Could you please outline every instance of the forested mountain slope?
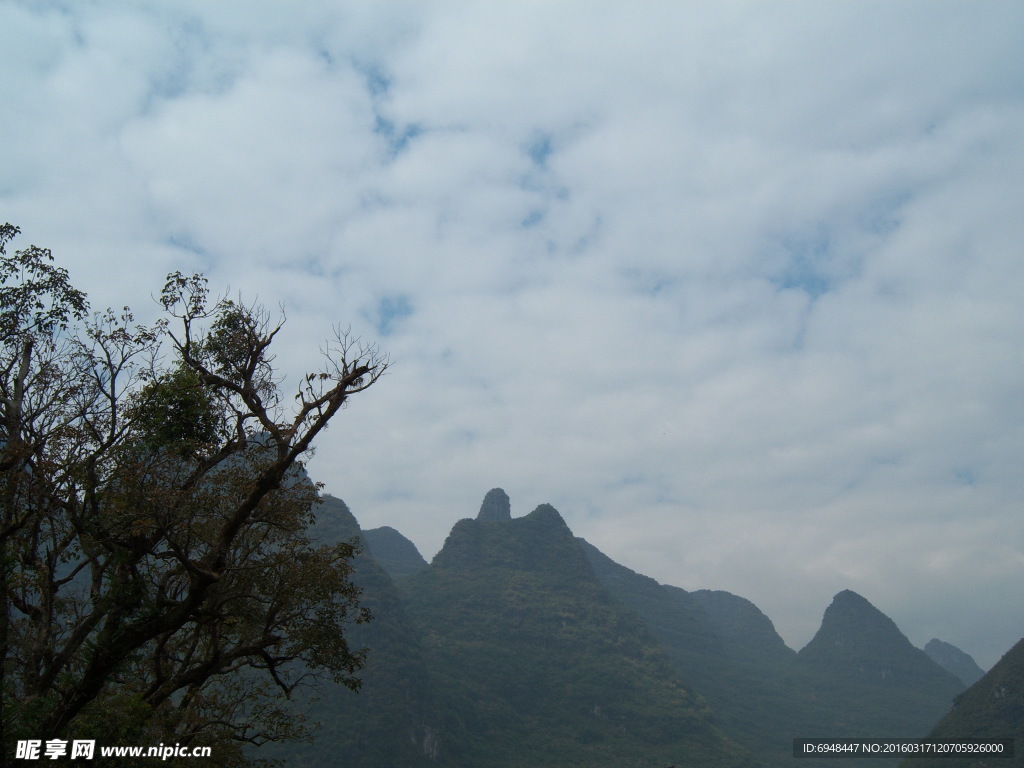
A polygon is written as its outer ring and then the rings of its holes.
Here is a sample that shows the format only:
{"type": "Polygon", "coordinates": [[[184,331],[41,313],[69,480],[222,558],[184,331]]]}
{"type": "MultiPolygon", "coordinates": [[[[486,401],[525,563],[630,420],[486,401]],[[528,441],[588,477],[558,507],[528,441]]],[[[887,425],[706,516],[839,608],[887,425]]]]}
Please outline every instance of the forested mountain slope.
{"type": "MultiPolygon", "coordinates": [[[[375,620],[351,630],[352,643],[370,648],[361,692],[326,688],[312,714],[324,725],[313,744],[278,751],[292,765],[333,766],[343,754],[346,767],[575,766],[791,766],[793,738],[812,736],[920,737],[945,713],[963,684],[908,642],[893,622],[858,594],[845,590],[828,607],[816,637],[798,653],[787,647],[768,618],[752,602],[724,591],[690,591],[659,583],[618,564],[572,533],[556,509],[544,504],[522,518],[511,518],[508,496],[498,488],[487,494],[476,518],[459,520],[429,566],[403,535],[387,527],[364,533],[342,501],[326,496],[320,508],[317,530],[327,541],[360,537],[367,546],[357,562],[357,580],[375,620]]],[[[803,768],[832,763],[801,759],[803,768]]]]}
{"type": "Polygon", "coordinates": [[[1012,739],[1016,742],[1014,759],[970,758],[915,759],[906,761],[904,765],[919,768],[983,768],[987,766],[1000,766],[1004,768],[1019,768],[1024,765],[1024,638],[1009,650],[992,669],[967,690],[957,697],[955,706],[931,731],[928,737],[936,739],[1012,739]]]}

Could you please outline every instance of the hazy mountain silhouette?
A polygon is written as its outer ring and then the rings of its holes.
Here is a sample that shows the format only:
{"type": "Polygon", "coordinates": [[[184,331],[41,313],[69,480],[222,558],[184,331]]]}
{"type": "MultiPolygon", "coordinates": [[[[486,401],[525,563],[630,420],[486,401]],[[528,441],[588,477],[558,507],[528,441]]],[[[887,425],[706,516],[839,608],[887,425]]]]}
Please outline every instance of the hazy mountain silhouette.
{"type": "Polygon", "coordinates": [[[795,685],[813,704],[811,720],[802,724],[802,733],[829,736],[855,736],[869,734],[874,737],[916,737],[926,733],[933,723],[951,708],[953,698],[965,687],[960,680],[937,664],[921,650],[914,647],[891,620],[860,595],[847,590],[837,594],[825,612],[820,628],[812,640],[797,654],[792,679],[795,685]]]}
{"type": "MultiPolygon", "coordinates": [[[[370,609],[374,619],[368,624],[350,626],[346,634],[352,648],[370,648],[366,668],[360,673],[363,683],[359,693],[327,683],[305,698],[309,718],[321,724],[313,744],[267,745],[257,754],[280,759],[289,766],[332,766],[341,764],[349,768],[377,768],[381,766],[403,766],[407,768],[435,767],[437,737],[442,728],[443,712],[436,706],[433,686],[420,641],[421,633],[408,617],[403,601],[390,576],[377,562],[368,547],[355,560],[354,580],[362,589],[361,604],[370,609]]],[[[326,494],[317,510],[317,523],[313,531],[326,543],[366,538],[344,501],[326,494]]]]}
{"type": "Polygon", "coordinates": [[[905,761],[904,765],[920,768],[982,768],[986,766],[1001,766],[1007,768],[1019,768],[1024,765],[1024,638],[1009,650],[991,670],[955,699],[955,706],[929,733],[931,739],[1015,739],[1015,757],[1011,759],[994,759],[981,756],[969,758],[916,759],[905,761]]]}
{"type": "MultiPolygon", "coordinates": [[[[792,739],[801,736],[920,737],[948,711],[963,683],[908,641],[892,621],[857,593],[841,591],[826,610],[817,634],[799,653],[787,647],[768,618],[750,600],[718,590],[687,591],[633,572],[573,535],[558,511],[545,503],[524,517],[512,518],[508,495],[494,488],[486,496],[475,519],[460,519],[429,566],[408,539],[389,527],[363,532],[343,502],[326,496],[315,529],[326,541],[360,537],[367,547],[356,563],[356,576],[375,619],[370,625],[353,628],[350,639],[371,649],[362,692],[326,689],[314,714],[325,725],[314,744],[277,753],[295,765],[420,768],[544,766],[792,766],[792,739]]],[[[833,763],[801,759],[803,768],[833,763]]]]}
{"type": "Polygon", "coordinates": [[[361,538],[375,561],[394,579],[399,579],[417,572],[427,567],[427,563],[413,543],[393,528],[386,526],[363,531],[361,538]]]}
{"type": "Polygon", "coordinates": [[[956,676],[967,686],[971,686],[984,675],[984,671],[976,663],[972,657],[953,645],[937,639],[932,639],[925,646],[923,650],[938,664],[956,676]]]}
{"type": "Polygon", "coordinates": [[[753,762],[715,727],[705,702],[678,679],[657,640],[637,617],[614,601],[594,574],[582,547],[553,507],[543,504],[525,517],[513,519],[489,513],[486,503],[479,518],[458,521],[430,566],[400,583],[409,611],[423,633],[427,661],[452,727],[442,748],[459,765],[490,766],[555,765],[559,766],[688,765],[747,765],[753,762]]]}

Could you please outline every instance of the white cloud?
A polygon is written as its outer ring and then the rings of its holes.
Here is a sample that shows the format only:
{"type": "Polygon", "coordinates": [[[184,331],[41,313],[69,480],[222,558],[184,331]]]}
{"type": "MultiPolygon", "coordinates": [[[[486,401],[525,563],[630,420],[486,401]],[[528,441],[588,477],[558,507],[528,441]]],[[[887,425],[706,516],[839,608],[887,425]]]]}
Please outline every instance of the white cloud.
{"type": "Polygon", "coordinates": [[[1024,630],[1015,609],[1024,579],[1018,458],[1022,453],[1020,208],[1024,126],[1020,9],[1005,4],[677,4],[565,3],[215,4],[8,5],[0,6],[0,93],[9,107],[0,118],[0,205],[28,240],[51,246],[98,305],[130,302],[151,313],[148,297],[169,269],[202,269],[219,285],[288,309],[281,363],[294,372],[309,366],[337,321],[387,348],[393,372],[352,404],[321,442],[312,470],[369,525],[394,525],[432,556],[456,518],[474,514],[486,489],[505,486],[517,515],[552,501],[578,533],[630,567],[687,588],[726,588],[756,601],[794,646],[807,641],[832,593],[850,586],[888,612],[917,643],[936,633],[991,664],[1024,630]]]}

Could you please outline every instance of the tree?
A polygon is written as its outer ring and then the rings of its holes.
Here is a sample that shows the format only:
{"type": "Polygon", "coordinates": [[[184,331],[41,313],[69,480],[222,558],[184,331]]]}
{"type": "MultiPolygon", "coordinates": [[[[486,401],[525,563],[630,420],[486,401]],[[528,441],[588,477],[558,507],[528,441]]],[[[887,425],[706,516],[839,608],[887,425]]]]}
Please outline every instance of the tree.
{"type": "Polygon", "coordinates": [[[6,246],[20,231],[9,224],[0,229],[0,595],[0,765],[13,756],[15,739],[85,738],[103,743],[213,745],[217,764],[244,763],[241,745],[295,737],[304,730],[284,701],[296,686],[326,676],[356,690],[365,652],[347,646],[345,626],[370,619],[350,578],[356,543],[318,547],[306,534],[314,519],[319,488],[307,479],[301,465],[314,440],[351,396],[375,384],[389,365],[377,350],[337,330],[321,370],[304,378],[289,410],[285,408],[270,348],[281,327],[259,306],[210,297],[204,277],[171,273],[159,298],[165,316],[153,327],[141,327],[128,309],[89,315],[85,296],[54,263],[50,251],[33,246],[7,255],[6,246]]]}

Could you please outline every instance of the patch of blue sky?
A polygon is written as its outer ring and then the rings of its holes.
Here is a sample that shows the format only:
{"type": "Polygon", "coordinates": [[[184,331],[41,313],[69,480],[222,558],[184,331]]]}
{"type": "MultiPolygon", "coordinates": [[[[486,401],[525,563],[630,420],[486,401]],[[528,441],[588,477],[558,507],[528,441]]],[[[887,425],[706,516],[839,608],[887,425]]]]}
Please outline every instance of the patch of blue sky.
{"type": "Polygon", "coordinates": [[[769,257],[769,263],[775,265],[769,279],[779,290],[792,289],[802,290],[813,300],[861,274],[866,254],[901,226],[903,209],[913,197],[912,191],[903,186],[880,192],[869,201],[832,221],[813,224],[801,229],[780,234],[774,240],[773,252],[769,257]]]}
{"type": "Polygon", "coordinates": [[[287,255],[275,265],[277,268],[300,272],[304,274],[319,278],[335,278],[343,271],[339,269],[328,269],[321,256],[314,254],[303,256],[287,255]]]}
{"type": "Polygon", "coordinates": [[[537,132],[525,146],[525,151],[533,163],[540,169],[546,169],[548,160],[554,151],[554,148],[551,135],[544,132],[537,132]]]}
{"type": "Polygon", "coordinates": [[[628,493],[639,493],[648,503],[663,504],[681,507],[683,503],[670,482],[661,474],[650,475],[644,472],[629,473],[610,480],[605,485],[606,492],[613,492],[624,491],[628,493]]]}
{"type": "Polygon", "coordinates": [[[411,123],[400,128],[392,121],[384,117],[378,112],[375,120],[374,133],[384,139],[389,159],[394,159],[406,149],[411,141],[426,131],[420,123],[411,123]]]}
{"type": "Polygon", "coordinates": [[[393,198],[378,189],[369,189],[361,191],[358,195],[358,200],[361,210],[365,212],[390,207],[393,203],[393,198]]]}
{"type": "Polygon", "coordinates": [[[183,259],[180,263],[189,265],[187,269],[209,274],[216,269],[218,260],[217,254],[211,252],[205,247],[191,234],[182,230],[172,232],[163,239],[163,243],[171,248],[184,253],[183,259]]]}
{"type": "Polygon", "coordinates": [[[407,502],[411,502],[418,498],[419,490],[414,491],[407,488],[402,488],[395,486],[387,486],[377,493],[377,499],[388,502],[394,501],[407,502]]]}
{"type": "Polygon", "coordinates": [[[569,196],[569,190],[557,180],[550,167],[549,161],[555,151],[555,140],[553,134],[540,130],[533,132],[529,139],[520,146],[521,150],[526,156],[530,164],[527,171],[522,176],[519,183],[521,188],[527,191],[542,194],[546,199],[559,200],[566,200],[569,196]]]}
{"type": "Polygon", "coordinates": [[[414,309],[410,298],[405,295],[387,295],[379,299],[372,313],[367,319],[373,324],[377,333],[382,336],[389,336],[394,332],[396,324],[414,313],[414,309]]]}
{"type": "Polygon", "coordinates": [[[163,70],[151,78],[148,91],[143,99],[142,114],[147,114],[153,111],[157,104],[179,98],[187,91],[189,78],[187,68],[184,63],[176,63],[173,67],[163,70]]]}
{"type": "Polygon", "coordinates": [[[977,484],[978,480],[977,474],[972,468],[965,466],[960,466],[953,469],[953,475],[955,482],[959,485],[973,486],[977,484]]]}
{"type": "Polygon", "coordinates": [[[657,297],[672,289],[678,285],[679,279],[661,271],[655,270],[635,268],[622,269],[620,273],[627,286],[635,291],[653,297],[657,297]]]}
{"type": "Polygon", "coordinates": [[[165,239],[165,243],[173,248],[183,250],[200,257],[206,259],[211,257],[208,251],[198,243],[192,235],[183,231],[179,231],[170,233],[165,239]]]}
{"type": "Polygon", "coordinates": [[[902,211],[914,196],[911,191],[904,189],[879,198],[875,203],[865,210],[858,221],[858,225],[865,231],[877,236],[886,236],[899,228],[902,222],[902,211]]]}
{"type": "Polygon", "coordinates": [[[599,214],[595,214],[588,229],[573,242],[566,250],[566,254],[570,256],[579,256],[587,252],[596,244],[600,241],[604,231],[604,218],[599,214]]]}
{"type": "Polygon", "coordinates": [[[612,487],[624,487],[641,485],[646,483],[650,480],[646,475],[638,473],[626,475],[619,478],[612,482],[612,487]]]}
{"type": "Polygon", "coordinates": [[[244,57],[232,55],[214,55],[215,42],[199,18],[190,16],[168,18],[167,23],[173,27],[173,54],[162,62],[162,68],[151,76],[149,90],[146,95],[143,111],[148,112],[158,103],[179,98],[191,92],[198,92],[208,95],[219,95],[227,92],[233,87],[242,73],[245,61],[244,57]]]}
{"type": "MultiPolygon", "coordinates": [[[[392,83],[392,79],[386,75],[380,66],[375,63],[363,63],[355,61],[351,64],[363,77],[370,96],[376,101],[386,100],[389,96],[392,83]]],[[[329,57],[330,53],[325,51],[320,55],[329,57]]],[[[333,64],[333,59],[328,60],[333,64]]]]}
{"type": "Polygon", "coordinates": [[[460,428],[449,433],[449,437],[452,441],[466,446],[473,445],[479,442],[481,438],[480,432],[469,428],[460,428]]]}
{"type": "Polygon", "coordinates": [[[522,190],[540,195],[547,201],[564,201],[569,199],[570,195],[569,189],[563,185],[556,182],[547,172],[532,167],[531,170],[520,178],[519,185],[522,190]]]}
{"type": "MultiPolygon", "coordinates": [[[[372,102],[375,118],[373,133],[385,140],[386,146],[386,155],[392,160],[405,150],[411,141],[425,132],[424,126],[416,122],[400,125],[383,114],[382,105],[389,100],[391,95],[392,79],[377,63],[352,60],[351,65],[362,77],[368,94],[372,102]]],[[[330,56],[329,52],[323,51],[320,56],[330,56]]]]}
{"type": "Polygon", "coordinates": [[[816,299],[830,290],[834,283],[830,279],[817,272],[805,262],[793,264],[781,275],[772,281],[781,290],[790,290],[794,289],[804,291],[811,299],[816,299]]]}
{"type": "Polygon", "coordinates": [[[539,208],[534,208],[527,213],[520,222],[520,228],[527,229],[537,226],[543,222],[547,214],[546,210],[539,208]]]}
{"type": "Polygon", "coordinates": [[[779,290],[801,290],[814,300],[859,274],[862,268],[863,254],[856,252],[834,235],[831,229],[822,224],[801,232],[792,233],[779,237],[774,248],[776,252],[770,261],[774,266],[767,278],[779,290]]]}

